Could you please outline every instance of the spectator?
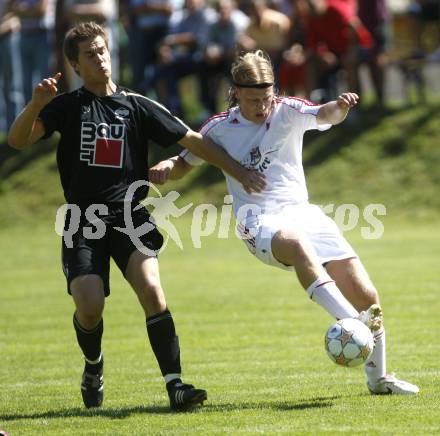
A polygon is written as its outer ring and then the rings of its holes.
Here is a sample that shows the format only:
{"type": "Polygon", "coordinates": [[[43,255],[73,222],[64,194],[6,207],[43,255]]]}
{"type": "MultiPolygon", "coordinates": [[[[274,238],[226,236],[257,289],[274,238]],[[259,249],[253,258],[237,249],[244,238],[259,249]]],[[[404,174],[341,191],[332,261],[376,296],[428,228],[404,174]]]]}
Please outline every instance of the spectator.
{"type": "Polygon", "coordinates": [[[390,35],[390,27],[389,25],[390,17],[385,0],[358,0],[358,14],[363,24],[371,34],[374,40],[374,44],[368,64],[372,80],[376,94],[377,102],[380,107],[384,107],[384,82],[387,59],[386,51],[389,43],[390,35]]]}
{"type": "MultiPolygon", "coordinates": [[[[289,33],[288,47],[283,53],[279,73],[279,87],[282,94],[288,95],[307,96],[306,77],[306,60],[307,62],[305,47],[305,24],[304,17],[298,9],[302,6],[298,3],[297,8],[293,8],[293,2],[290,2],[291,8],[289,14],[291,22],[291,29],[289,33]]],[[[287,10],[287,2],[284,2],[284,10],[287,10]]],[[[281,8],[282,3],[278,4],[281,8]]]]}
{"type": "Polygon", "coordinates": [[[244,35],[240,40],[240,44],[246,51],[253,50],[257,48],[261,49],[268,53],[272,60],[277,75],[282,53],[286,49],[290,27],[291,26],[290,19],[282,13],[268,7],[265,0],[250,0],[242,6],[250,17],[251,21],[244,35]]]}
{"type": "Polygon", "coordinates": [[[303,11],[306,15],[306,45],[310,59],[311,69],[308,75],[310,89],[314,86],[325,89],[327,94],[325,99],[331,99],[337,92],[335,80],[336,74],[340,69],[345,70],[348,88],[359,94],[360,88],[358,77],[358,67],[361,62],[368,59],[369,53],[373,46],[373,40],[371,35],[353,11],[352,3],[347,1],[305,0],[296,0],[297,4],[302,2],[303,11]]]}
{"type": "Polygon", "coordinates": [[[145,68],[149,66],[154,65],[157,61],[157,51],[159,44],[165,37],[168,31],[170,17],[173,11],[172,0],[130,0],[129,5],[130,25],[128,29],[128,34],[130,42],[130,60],[132,72],[132,85],[135,90],[144,94],[147,92],[145,78],[145,68]]]}
{"type": "Polygon", "coordinates": [[[0,5],[0,87],[0,131],[7,131],[23,106],[23,102],[20,59],[18,54],[19,52],[19,31],[20,23],[17,17],[11,12],[9,2],[1,0],[0,5]]]}
{"type": "Polygon", "coordinates": [[[205,66],[202,70],[203,81],[207,84],[207,94],[205,97],[206,108],[212,113],[217,113],[217,93],[221,80],[229,78],[229,72],[235,55],[237,39],[239,34],[239,30],[236,23],[233,18],[233,13],[236,9],[235,3],[231,0],[219,0],[216,6],[218,16],[217,21],[210,25],[208,42],[204,56],[205,66]]]}
{"type": "Polygon", "coordinates": [[[20,18],[21,25],[20,34],[20,51],[22,70],[24,101],[30,101],[34,87],[40,82],[41,77],[48,77],[51,69],[53,46],[52,48],[53,37],[55,4],[55,0],[13,0],[11,4],[12,11],[20,18]]]}
{"type": "MultiPolygon", "coordinates": [[[[409,10],[412,21],[412,32],[416,39],[416,45],[413,57],[418,58],[423,58],[426,54],[426,49],[423,42],[424,30],[427,24],[433,24],[439,28],[440,22],[440,4],[439,0],[413,0],[409,10]]],[[[431,57],[431,60],[440,60],[440,46],[431,57]]]]}
{"type": "Polygon", "coordinates": [[[159,48],[159,64],[155,69],[152,79],[153,84],[159,82],[159,100],[165,104],[174,114],[184,117],[178,85],[180,79],[188,75],[195,75],[198,80],[200,89],[200,99],[206,108],[207,104],[207,84],[203,82],[201,72],[203,65],[204,53],[208,43],[210,23],[214,22],[214,12],[205,6],[204,0],[186,0],[185,8],[176,17],[170,33],[165,38],[159,48]]]}

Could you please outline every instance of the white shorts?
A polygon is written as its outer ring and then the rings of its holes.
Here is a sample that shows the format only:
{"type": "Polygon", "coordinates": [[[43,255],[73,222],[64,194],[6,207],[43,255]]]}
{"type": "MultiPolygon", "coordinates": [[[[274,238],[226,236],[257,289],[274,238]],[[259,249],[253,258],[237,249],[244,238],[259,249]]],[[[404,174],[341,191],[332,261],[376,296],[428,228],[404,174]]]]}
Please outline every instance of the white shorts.
{"type": "Polygon", "coordinates": [[[273,255],[271,247],[272,238],[278,231],[291,229],[305,236],[311,244],[319,261],[323,265],[329,261],[359,257],[341,233],[335,222],[330,218],[316,205],[306,203],[304,204],[286,206],[279,214],[265,214],[247,217],[243,222],[237,224],[237,231],[251,253],[266,264],[286,270],[293,271],[294,267],[281,264],[273,255]]]}

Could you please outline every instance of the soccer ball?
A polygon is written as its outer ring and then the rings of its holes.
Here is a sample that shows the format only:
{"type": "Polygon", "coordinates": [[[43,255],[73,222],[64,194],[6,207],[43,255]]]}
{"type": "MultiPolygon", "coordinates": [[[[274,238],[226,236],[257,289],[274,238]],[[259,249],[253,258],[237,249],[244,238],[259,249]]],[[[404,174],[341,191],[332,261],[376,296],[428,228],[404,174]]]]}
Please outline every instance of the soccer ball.
{"type": "Polygon", "coordinates": [[[342,366],[353,367],[365,362],[372,354],[374,346],[374,338],[369,328],[359,320],[351,318],[346,318],[338,321],[329,328],[325,336],[325,348],[328,355],[332,361],[342,366]]]}

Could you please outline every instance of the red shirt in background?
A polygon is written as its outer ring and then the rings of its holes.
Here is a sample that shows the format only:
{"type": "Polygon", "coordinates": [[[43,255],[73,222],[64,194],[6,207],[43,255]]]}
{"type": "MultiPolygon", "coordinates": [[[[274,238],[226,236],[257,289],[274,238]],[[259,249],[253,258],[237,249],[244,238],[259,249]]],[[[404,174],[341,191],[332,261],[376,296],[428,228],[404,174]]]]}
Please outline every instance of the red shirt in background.
{"type": "Polygon", "coordinates": [[[350,2],[342,0],[328,0],[328,8],[324,15],[318,16],[310,16],[307,24],[306,33],[306,47],[316,51],[320,51],[324,48],[332,52],[337,56],[341,56],[347,53],[352,38],[353,24],[355,24],[356,33],[359,46],[366,49],[371,49],[374,44],[372,36],[369,32],[361,23],[356,15],[350,2]]]}

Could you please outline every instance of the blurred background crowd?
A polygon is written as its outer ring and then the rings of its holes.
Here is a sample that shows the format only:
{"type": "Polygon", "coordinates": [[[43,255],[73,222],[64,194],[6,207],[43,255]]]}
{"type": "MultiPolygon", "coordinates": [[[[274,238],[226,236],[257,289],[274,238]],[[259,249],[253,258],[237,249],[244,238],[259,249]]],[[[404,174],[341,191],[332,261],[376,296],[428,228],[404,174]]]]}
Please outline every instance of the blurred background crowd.
{"type": "Polygon", "coordinates": [[[30,100],[33,88],[41,79],[58,71],[63,72],[59,91],[68,91],[80,86],[80,81],[62,56],[62,43],[65,32],[76,22],[93,20],[102,24],[107,29],[113,62],[113,77],[116,82],[160,101],[174,113],[190,122],[183,100],[188,92],[197,103],[200,120],[223,109],[231,62],[237,51],[262,48],[271,56],[276,72],[279,93],[306,97],[318,102],[333,99],[341,89],[371,94],[371,107],[381,109],[390,99],[398,77],[402,87],[396,94],[403,94],[409,85],[415,85],[419,98],[423,100],[427,87],[431,93],[440,79],[440,0],[112,0],[0,0],[0,132],[5,132],[24,104],[30,100]],[[183,86],[181,78],[191,77],[191,88],[183,86]],[[426,68],[431,68],[431,83],[426,83],[426,68]]]}

